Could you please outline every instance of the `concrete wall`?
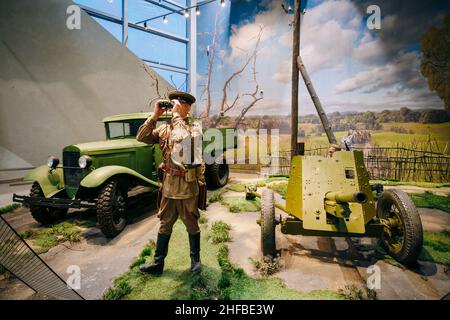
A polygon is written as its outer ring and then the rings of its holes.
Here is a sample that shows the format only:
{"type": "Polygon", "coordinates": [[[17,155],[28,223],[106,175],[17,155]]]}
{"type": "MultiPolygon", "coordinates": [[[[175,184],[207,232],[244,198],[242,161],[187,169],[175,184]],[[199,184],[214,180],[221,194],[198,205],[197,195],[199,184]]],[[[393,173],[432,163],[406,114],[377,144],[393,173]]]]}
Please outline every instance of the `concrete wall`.
{"type": "Polygon", "coordinates": [[[104,129],[101,119],[107,115],[132,112],[146,111],[150,100],[156,97],[156,87],[154,77],[158,79],[161,94],[172,89],[170,85],[144,64],[132,53],[82,10],[81,30],[69,30],[66,26],[66,9],[73,2],[66,0],[1,0],[0,5],[0,169],[15,167],[22,167],[27,164],[35,166],[44,164],[48,155],[60,155],[63,147],[73,143],[104,139],[104,129]]]}

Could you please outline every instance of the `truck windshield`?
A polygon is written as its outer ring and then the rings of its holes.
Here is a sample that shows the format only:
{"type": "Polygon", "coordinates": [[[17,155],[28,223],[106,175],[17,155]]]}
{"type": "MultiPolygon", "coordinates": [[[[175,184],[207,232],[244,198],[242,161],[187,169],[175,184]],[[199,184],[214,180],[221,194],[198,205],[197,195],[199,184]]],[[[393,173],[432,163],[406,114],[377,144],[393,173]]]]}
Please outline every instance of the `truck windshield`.
{"type": "MultiPolygon", "coordinates": [[[[144,123],[145,119],[136,119],[134,120],[123,121],[117,122],[110,122],[106,123],[106,131],[108,139],[113,139],[131,137],[135,137],[140,126],[144,123]]],[[[158,128],[161,124],[169,122],[172,119],[168,118],[167,119],[163,119],[157,122],[157,126],[158,128]]]]}

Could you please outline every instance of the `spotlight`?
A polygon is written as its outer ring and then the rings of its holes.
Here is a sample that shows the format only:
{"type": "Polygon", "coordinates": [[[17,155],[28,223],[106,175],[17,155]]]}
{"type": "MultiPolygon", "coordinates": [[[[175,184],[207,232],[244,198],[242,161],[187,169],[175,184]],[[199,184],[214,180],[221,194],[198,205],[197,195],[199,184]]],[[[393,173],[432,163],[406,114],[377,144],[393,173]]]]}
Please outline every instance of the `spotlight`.
{"type": "Polygon", "coordinates": [[[220,2],[222,7],[225,7],[226,3],[225,4],[225,0],[221,0],[220,2]]]}
{"type": "Polygon", "coordinates": [[[196,10],[196,14],[197,16],[200,15],[200,9],[197,5],[196,10]]]}
{"type": "Polygon", "coordinates": [[[166,25],[168,22],[167,16],[165,16],[163,17],[163,21],[166,25]]]}
{"type": "Polygon", "coordinates": [[[189,16],[189,11],[190,10],[186,9],[184,11],[184,15],[187,19],[189,16]]]}

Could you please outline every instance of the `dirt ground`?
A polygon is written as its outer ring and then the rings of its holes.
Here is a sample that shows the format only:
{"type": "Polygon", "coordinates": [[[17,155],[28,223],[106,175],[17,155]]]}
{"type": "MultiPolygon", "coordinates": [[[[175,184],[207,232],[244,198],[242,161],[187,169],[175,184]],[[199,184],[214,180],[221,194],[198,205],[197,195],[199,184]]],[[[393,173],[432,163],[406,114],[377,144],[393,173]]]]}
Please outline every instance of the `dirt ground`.
{"type": "MultiPolygon", "coordinates": [[[[367,269],[372,264],[379,266],[381,271],[381,289],[376,291],[378,299],[440,299],[450,291],[450,277],[445,271],[443,266],[429,262],[420,262],[416,270],[406,270],[392,265],[382,260],[376,260],[357,251],[355,245],[361,243],[371,244],[372,239],[365,239],[311,237],[284,235],[277,230],[277,244],[284,266],[275,276],[283,279],[288,287],[304,292],[326,289],[338,290],[352,284],[364,287],[368,276],[367,269]]],[[[124,273],[148,241],[156,238],[159,223],[155,215],[155,207],[146,205],[153,202],[152,195],[141,193],[136,196],[134,204],[130,211],[133,212],[130,223],[119,236],[111,240],[106,239],[97,227],[89,228],[83,235],[83,240],[76,244],[64,243],[53,248],[41,256],[64,280],[70,275],[65,272],[69,265],[79,265],[82,273],[80,294],[88,299],[99,299],[105,290],[112,285],[115,278],[124,273]]],[[[206,214],[209,224],[221,220],[230,223],[232,240],[229,244],[231,261],[242,268],[250,275],[258,277],[249,258],[260,258],[260,228],[256,222],[259,212],[241,213],[232,213],[224,206],[218,203],[209,204],[206,214]]],[[[425,230],[439,232],[450,228],[450,214],[434,209],[419,209],[425,230]]],[[[17,280],[0,279],[0,299],[37,299],[31,290],[17,280]]],[[[37,226],[27,209],[22,208],[4,216],[18,231],[37,226]]],[[[258,175],[245,173],[232,173],[232,182],[250,182],[260,179],[258,175]]],[[[89,213],[74,211],[74,215],[83,215],[89,213]]]]}

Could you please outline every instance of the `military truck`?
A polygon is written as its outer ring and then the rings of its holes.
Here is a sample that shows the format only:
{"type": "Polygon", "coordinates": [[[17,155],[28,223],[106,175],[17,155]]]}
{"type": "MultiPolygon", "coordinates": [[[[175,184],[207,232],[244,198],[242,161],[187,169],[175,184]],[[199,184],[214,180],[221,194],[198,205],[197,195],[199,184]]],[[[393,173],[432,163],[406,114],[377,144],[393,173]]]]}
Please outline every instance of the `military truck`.
{"type": "MultiPolygon", "coordinates": [[[[51,156],[45,165],[35,168],[24,177],[24,181],[31,181],[32,185],[29,196],[13,194],[13,201],[21,203],[30,208],[31,213],[35,220],[42,224],[49,224],[63,218],[71,207],[78,209],[84,208],[96,210],[98,224],[105,236],[114,237],[123,230],[127,222],[127,197],[128,191],[137,186],[148,186],[156,190],[160,185],[158,178],[158,169],[163,157],[158,144],[150,145],[136,141],[135,137],[139,128],[152,113],[134,113],[110,116],[103,120],[106,133],[106,140],[69,145],[64,148],[62,154],[62,165],[57,157],[51,156]]],[[[229,170],[227,163],[206,164],[205,177],[208,189],[215,189],[225,186],[228,180],[229,170]]],[[[166,122],[171,121],[171,113],[165,113],[157,123],[157,127],[166,122]]],[[[225,136],[226,130],[220,129],[225,136]]]]}

